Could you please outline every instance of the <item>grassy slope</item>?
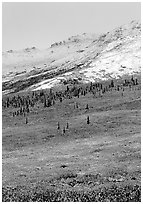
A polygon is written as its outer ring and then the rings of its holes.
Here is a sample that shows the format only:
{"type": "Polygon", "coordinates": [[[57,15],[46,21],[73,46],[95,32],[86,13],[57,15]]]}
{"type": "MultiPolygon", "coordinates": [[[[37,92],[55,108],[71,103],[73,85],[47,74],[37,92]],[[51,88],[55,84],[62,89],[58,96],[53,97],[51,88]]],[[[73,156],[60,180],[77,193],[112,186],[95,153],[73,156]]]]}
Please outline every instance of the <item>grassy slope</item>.
{"type": "MultiPolygon", "coordinates": [[[[57,101],[54,107],[46,108],[37,105],[32,111],[29,116],[29,122],[26,126],[24,117],[20,116],[12,118],[12,109],[3,110],[3,184],[4,190],[3,199],[8,200],[15,200],[19,198],[17,186],[23,186],[19,188],[25,189],[22,194],[27,194],[32,191],[44,194],[48,197],[46,189],[53,189],[55,197],[58,191],[62,192],[61,201],[67,200],[72,201],[72,197],[76,198],[78,192],[83,192],[89,196],[90,192],[96,192],[96,190],[107,188],[107,192],[115,185],[119,189],[129,185],[133,188],[136,185],[140,186],[140,175],[141,171],[140,162],[140,129],[141,125],[140,116],[140,91],[137,86],[133,90],[125,89],[124,96],[121,98],[121,91],[115,91],[103,94],[103,97],[94,98],[89,94],[80,98],[66,99],[61,103],[57,101]],[[69,129],[63,135],[62,128],[66,126],[66,122],[69,122],[69,129]],[[89,114],[90,120],[90,124],[86,125],[86,119],[89,114]],[[60,122],[61,130],[57,131],[57,123],[60,122]],[[79,108],[74,108],[75,101],[79,103],[79,108]],[[85,110],[85,107],[88,102],[89,110],[85,110]],[[12,197],[10,198],[10,192],[16,192],[16,194],[12,193],[12,197]],[[73,192],[67,196],[67,191],[73,192]],[[7,190],[9,185],[11,190],[7,190]],[[76,191],[76,196],[72,193],[76,191]]],[[[112,199],[105,195],[104,201],[111,201],[112,199]]],[[[92,197],[91,201],[95,201],[98,196],[92,197]]],[[[35,200],[34,194],[30,193],[35,200]]],[[[28,201],[33,199],[27,197],[28,201]]],[[[82,198],[81,201],[87,201],[82,198]]],[[[122,191],[119,193],[121,197],[122,191]]]]}

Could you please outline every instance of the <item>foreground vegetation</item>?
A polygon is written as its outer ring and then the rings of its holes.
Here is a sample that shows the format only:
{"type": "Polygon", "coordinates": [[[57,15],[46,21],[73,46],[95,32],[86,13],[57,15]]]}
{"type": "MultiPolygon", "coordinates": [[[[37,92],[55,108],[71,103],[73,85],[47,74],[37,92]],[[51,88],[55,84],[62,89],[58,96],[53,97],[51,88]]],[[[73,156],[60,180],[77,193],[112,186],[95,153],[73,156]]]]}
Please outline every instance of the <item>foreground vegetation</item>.
{"type": "Polygon", "coordinates": [[[50,201],[76,201],[89,202],[102,201],[109,202],[114,201],[141,202],[141,194],[140,139],[140,129],[141,125],[140,116],[141,103],[140,90],[141,89],[140,80],[132,77],[127,80],[113,81],[102,83],[93,83],[86,85],[75,84],[67,85],[61,90],[40,91],[32,93],[24,92],[3,96],[3,135],[2,139],[3,145],[3,181],[2,198],[4,202],[19,201],[19,202],[50,201]]]}
{"type": "Polygon", "coordinates": [[[126,185],[125,187],[121,187],[116,185],[114,185],[109,188],[104,187],[97,190],[79,190],[81,191],[73,190],[68,190],[70,189],[64,190],[46,189],[37,189],[24,190],[20,187],[12,188],[4,188],[3,191],[3,202],[55,202],[141,202],[141,187],[137,185],[134,186],[130,185],[131,186],[126,185]]]}

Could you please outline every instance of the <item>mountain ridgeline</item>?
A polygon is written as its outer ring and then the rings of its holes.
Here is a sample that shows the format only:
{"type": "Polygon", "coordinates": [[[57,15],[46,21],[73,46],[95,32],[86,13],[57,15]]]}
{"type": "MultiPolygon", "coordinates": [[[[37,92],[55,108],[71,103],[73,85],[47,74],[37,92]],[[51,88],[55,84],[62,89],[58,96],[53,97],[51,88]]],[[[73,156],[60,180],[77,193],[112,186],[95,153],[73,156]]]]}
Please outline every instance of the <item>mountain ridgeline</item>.
{"type": "Polygon", "coordinates": [[[3,74],[2,79],[3,81],[2,86],[3,94],[22,91],[34,91],[44,89],[49,89],[53,87],[58,87],[73,84],[82,84],[98,82],[116,79],[121,79],[127,76],[136,75],[140,76],[141,70],[141,24],[137,21],[133,21],[130,23],[119,27],[109,32],[99,35],[82,33],[82,35],[73,36],[64,41],[53,43],[47,50],[40,50],[35,47],[29,48],[23,50],[17,51],[10,50],[3,53],[3,68],[2,72],[3,74]]]}

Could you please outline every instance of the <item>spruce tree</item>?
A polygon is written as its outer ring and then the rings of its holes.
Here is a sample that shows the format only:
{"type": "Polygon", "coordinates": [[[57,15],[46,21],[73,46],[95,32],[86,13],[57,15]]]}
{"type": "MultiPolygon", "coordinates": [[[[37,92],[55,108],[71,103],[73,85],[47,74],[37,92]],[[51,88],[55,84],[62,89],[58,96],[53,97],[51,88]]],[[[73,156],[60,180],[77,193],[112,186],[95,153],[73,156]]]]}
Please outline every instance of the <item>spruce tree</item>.
{"type": "Polygon", "coordinates": [[[28,124],[28,118],[26,116],[26,124],[28,124]]]}
{"type": "Polygon", "coordinates": [[[87,116],[87,124],[89,124],[90,123],[89,116],[87,116]]]}
{"type": "Polygon", "coordinates": [[[69,123],[67,122],[66,130],[67,129],[69,129],[69,123]]]}
{"type": "Polygon", "coordinates": [[[86,106],[87,111],[89,108],[88,103],[86,106]]]}
{"type": "Polygon", "coordinates": [[[60,123],[58,121],[58,126],[57,128],[59,131],[60,127],[60,123]]]}
{"type": "Polygon", "coordinates": [[[65,126],[63,129],[63,135],[65,132],[65,126]]]}

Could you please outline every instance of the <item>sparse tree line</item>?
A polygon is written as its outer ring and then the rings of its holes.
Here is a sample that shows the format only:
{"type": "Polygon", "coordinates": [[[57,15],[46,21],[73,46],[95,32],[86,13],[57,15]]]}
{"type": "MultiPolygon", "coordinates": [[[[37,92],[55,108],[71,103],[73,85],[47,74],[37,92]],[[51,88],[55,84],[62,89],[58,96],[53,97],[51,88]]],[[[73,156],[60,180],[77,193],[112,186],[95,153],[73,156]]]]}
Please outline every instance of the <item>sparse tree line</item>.
{"type": "MultiPolygon", "coordinates": [[[[57,127],[58,132],[60,129],[62,132],[62,134],[65,134],[68,129],[69,131],[69,123],[67,122],[65,126],[61,127],[60,122],[58,122],[57,127]]],[[[89,116],[87,116],[86,123],[89,124],[90,124],[90,120],[89,116]]]]}
{"type": "Polygon", "coordinates": [[[63,129],[58,121],[57,128],[58,132],[60,130],[62,130],[62,133],[65,134],[67,132],[65,131],[69,129],[69,123],[67,121],[66,126],[63,127],[63,129]]]}
{"type": "MultiPolygon", "coordinates": [[[[2,107],[5,108],[9,108],[11,107],[17,109],[12,112],[13,117],[17,116],[22,115],[27,118],[26,121],[26,125],[28,122],[27,114],[29,114],[33,107],[38,103],[42,103],[44,108],[50,107],[55,105],[55,104],[58,100],[61,104],[65,99],[71,99],[75,97],[79,98],[81,96],[87,96],[85,95],[90,94],[94,97],[101,97],[107,92],[115,91],[119,91],[122,90],[122,92],[121,96],[123,96],[124,87],[127,86],[130,88],[139,84],[137,79],[133,79],[133,75],[130,80],[125,79],[123,83],[119,85],[115,85],[113,80],[112,79],[108,85],[104,85],[103,83],[92,83],[85,85],[75,85],[69,86],[67,85],[65,90],[61,91],[54,91],[51,89],[48,91],[43,90],[39,91],[35,91],[30,94],[21,96],[19,95],[15,95],[11,97],[7,97],[3,99],[2,100],[2,107]]],[[[78,103],[74,104],[74,108],[78,108],[78,103]]],[[[85,108],[87,111],[89,108],[88,103],[85,108]]],[[[89,124],[89,117],[87,120],[87,124],[89,124]]]]}

